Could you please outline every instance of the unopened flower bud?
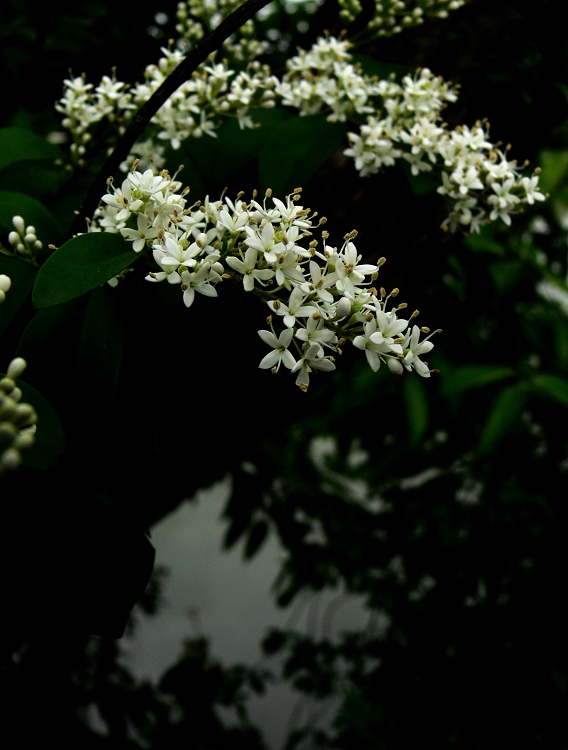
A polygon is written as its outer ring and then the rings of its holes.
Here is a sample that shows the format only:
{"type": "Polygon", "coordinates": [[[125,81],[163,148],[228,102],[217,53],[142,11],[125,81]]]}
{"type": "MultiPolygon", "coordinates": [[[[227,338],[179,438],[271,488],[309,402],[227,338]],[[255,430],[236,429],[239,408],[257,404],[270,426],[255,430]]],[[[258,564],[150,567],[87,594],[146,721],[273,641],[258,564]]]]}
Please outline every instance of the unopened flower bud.
{"type": "Polygon", "coordinates": [[[7,470],[14,470],[20,465],[21,461],[21,455],[19,451],[15,448],[8,448],[0,457],[0,468],[7,470]]]}
{"type": "Polygon", "coordinates": [[[18,431],[16,427],[9,421],[4,422],[0,423],[0,447],[5,446],[12,445],[13,441],[17,437],[18,431]]]}
{"type": "Polygon", "coordinates": [[[339,301],[336,308],[336,317],[341,318],[346,317],[351,311],[351,300],[346,297],[342,297],[339,301]]]}
{"type": "Polygon", "coordinates": [[[387,361],[387,365],[390,371],[394,374],[398,375],[402,374],[403,370],[403,366],[400,360],[390,357],[387,361]]]}
{"type": "Polygon", "coordinates": [[[14,381],[18,379],[24,371],[27,365],[26,361],[21,357],[15,357],[10,363],[7,372],[7,377],[14,381]]]}
{"type": "Polygon", "coordinates": [[[22,217],[18,215],[17,215],[13,217],[12,218],[12,222],[17,231],[21,234],[23,234],[25,230],[25,225],[24,221],[22,217]]]}
{"type": "Polygon", "coordinates": [[[13,247],[17,247],[21,240],[20,235],[17,233],[19,232],[11,231],[8,236],[8,240],[10,244],[13,247]]]}
{"type": "Polygon", "coordinates": [[[0,274],[0,291],[5,292],[9,291],[9,290],[11,286],[11,281],[10,277],[4,274],[0,274]]]}

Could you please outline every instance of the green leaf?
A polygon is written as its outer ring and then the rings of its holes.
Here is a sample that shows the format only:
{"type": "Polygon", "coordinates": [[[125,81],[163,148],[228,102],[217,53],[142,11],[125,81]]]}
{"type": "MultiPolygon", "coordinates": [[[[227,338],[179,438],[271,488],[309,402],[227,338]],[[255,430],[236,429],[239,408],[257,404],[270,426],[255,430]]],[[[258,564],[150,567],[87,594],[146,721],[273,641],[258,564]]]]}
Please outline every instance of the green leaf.
{"type": "Polygon", "coordinates": [[[478,448],[479,453],[484,454],[492,450],[497,444],[514,425],[523,409],[527,394],[526,387],[517,384],[503,389],[498,396],[493,405],[481,436],[478,448]]]}
{"type": "Polygon", "coordinates": [[[552,193],[568,175],[568,150],[555,149],[542,151],[539,156],[539,164],[542,168],[542,172],[539,176],[539,190],[544,193],[552,193]]]}
{"type": "Polygon", "coordinates": [[[289,193],[296,187],[305,185],[323,163],[343,142],[347,128],[346,123],[328,123],[324,115],[311,115],[302,117],[298,116],[293,118],[273,129],[270,137],[261,148],[259,156],[259,177],[261,189],[272,188],[274,195],[281,198],[289,193]]]}
{"type": "Polygon", "coordinates": [[[92,290],[87,303],[78,352],[78,365],[76,381],[80,390],[88,394],[87,407],[90,411],[98,413],[99,417],[106,410],[113,409],[117,384],[124,345],[124,324],[113,290],[107,285],[92,290]]]}
{"type": "Polygon", "coordinates": [[[204,136],[200,139],[187,139],[177,151],[172,150],[167,153],[167,163],[174,165],[180,162],[186,167],[181,174],[184,183],[190,185],[192,197],[202,199],[207,191],[205,187],[210,184],[212,179],[223,182],[223,186],[234,180],[248,163],[258,158],[261,147],[271,136],[274,130],[292,118],[291,114],[282,109],[276,108],[269,110],[257,110],[253,116],[257,127],[240,129],[237,120],[231,119],[222,124],[216,132],[217,138],[204,136]]]}
{"type": "Polygon", "coordinates": [[[0,255],[0,274],[5,274],[10,277],[12,284],[4,302],[0,306],[0,334],[2,334],[7,325],[25,300],[34,283],[37,273],[37,268],[17,258],[0,255]]]}
{"type": "Polygon", "coordinates": [[[531,390],[537,394],[551,398],[564,406],[568,407],[568,380],[555,375],[547,374],[540,374],[533,377],[530,382],[531,390]]]}
{"type": "Polygon", "coordinates": [[[510,260],[506,261],[493,262],[488,268],[489,272],[492,277],[496,287],[499,292],[506,292],[513,288],[522,281],[526,274],[526,266],[520,260],[510,260]]]}
{"type": "Polygon", "coordinates": [[[46,207],[33,197],[12,191],[0,191],[0,229],[7,233],[14,230],[12,216],[19,215],[23,217],[26,226],[33,225],[36,230],[36,234],[46,250],[48,244],[58,244],[63,238],[63,232],[59,223],[46,207]]]}
{"type": "Polygon", "coordinates": [[[440,184],[439,180],[432,176],[423,172],[413,176],[411,169],[411,165],[407,162],[401,159],[400,165],[404,171],[414,195],[419,196],[429,195],[436,192],[440,184]]]}
{"type": "Polygon", "coordinates": [[[48,160],[52,163],[62,158],[62,153],[60,149],[35,133],[16,127],[0,128],[0,170],[23,161],[36,160],[48,160]]]}
{"type": "Polygon", "coordinates": [[[63,304],[39,310],[33,316],[23,332],[17,347],[16,355],[21,356],[27,361],[31,372],[38,368],[41,372],[51,369],[53,360],[59,357],[66,357],[69,351],[75,348],[82,321],[84,310],[83,300],[72,300],[63,304]]]}
{"type": "Polygon", "coordinates": [[[492,225],[481,227],[479,233],[473,233],[464,239],[464,244],[474,252],[479,253],[487,252],[496,255],[501,256],[505,255],[505,247],[494,238],[496,228],[494,224],[492,225]]]}
{"type": "Polygon", "coordinates": [[[427,426],[429,413],[427,393],[423,381],[417,376],[404,378],[402,391],[407,413],[409,432],[409,441],[411,446],[416,446],[425,433],[427,426]]]}
{"type": "Polygon", "coordinates": [[[442,385],[442,394],[447,397],[453,397],[464,392],[506,379],[514,376],[514,370],[509,367],[497,365],[470,365],[462,367],[451,369],[444,368],[440,374],[442,385]]]}
{"type": "Polygon", "coordinates": [[[102,232],[94,232],[78,236],[67,242],[52,254],[40,270],[32,294],[32,299],[35,307],[39,308],[50,307],[75,298],[99,286],[133,264],[145,253],[135,253],[121,235],[102,232]]]}
{"type": "Polygon", "coordinates": [[[368,76],[376,76],[380,79],[387,79],[394,73],[394,80],[400,83],[406,75],[412,75],[413,71],[409,68],[400,64],[385,62],[381,62],[369,56],[362,54],[352,54],[352,60],[353,64],[360,64],[364,74],[368,76]]]}

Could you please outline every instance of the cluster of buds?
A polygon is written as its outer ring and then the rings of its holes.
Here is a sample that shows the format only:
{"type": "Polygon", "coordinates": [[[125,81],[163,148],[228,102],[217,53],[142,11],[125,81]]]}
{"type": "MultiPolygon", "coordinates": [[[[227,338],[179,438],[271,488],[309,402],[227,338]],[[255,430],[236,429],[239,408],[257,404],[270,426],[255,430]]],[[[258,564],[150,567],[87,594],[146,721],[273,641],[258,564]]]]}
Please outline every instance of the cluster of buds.
{"type": "Polygon", "coordinates": [[[0,274],[0,304],[5,301],[6,294],[9,290],[11,286],[11,281],[10,277],[4,274],[0,274]]]}
{"type": "Polygon", "coordinates": [[[403,369],[413,370],[428,378],[431,371],[421,357],[434,345],[427,339],[420,340],[420,333],[430,331],[409,325],[417,311],[408,319],[400,317],[407,304],[391,305],[398,292],[377,291],[374,285],[385,259],[381,258],[374,264],[363,263],[355,245],[356,231],[347,233],[340,248],[330,245],[325,218],[300,205],[301,189],[297,189],[283,201],[273,197],[269,189],[263,201],[243,201],[241,192],[234,201],[223,195],[217,202],[206,199],[188,206],[181,185],[165,171],[157,176],[149,169],[142,173],[133,169],[120,187],[111,186],[89,226],[90,231],[120,232],[137,253],[150,248],[157,267],[145,277],[153,283],[165,281],[180,288],[184,305],[191,307],[197,294],[216,298],[218,285],[225,279],[233,279],[241,283],[245,292],[253,292],[270,307],[269,330],[259,331],[259,335],[273,350],[260,362],[260,367],[277,372],[282,365],[297,374],[296,384],[306,390],[311,372],[335,370],[335,357],[349,341],[365,352],[368,363],[375,372],[384,361],[392,372],[401,373],[403,369]],[[277,317],[285,329],[278,336],[271,323],[277,317]],[[314,231],[321,231],[321,241],[314,237],[314,231]]]}
{"type": "MultiPolygon", "coordinates": [[[[205,3],[200,0],[189,0],[178,3],[176,14],[177,21],[176,30],[179,34],[181,39],[191,48],[197,43],[208,33],[216,28],[220,21],[241,5],[241,0],[209,0],[205,3]]],[[[224,42],[222,49],[223,56],[227,56],[236,62],[244,62],[253,60],[265,52],[268,47],[267,43],[258,40],[256,27],[254,19],[250,19],[238,29],[237,33],[224,42]]]]}
{"type": "Polygon", "coordinates": [[[21,403],[22,391],[16,384],[16,379],[20,377],[26,366],[26,362],[21,358],[16,358],[10,363],[6,376],[0,380],[0,476],[7,471],[15,469],[21,464],[22,458],[21,452],[31,446],[34,442],[34,434],[36,429],[37,415],[33,407],[26,403],[21,403]]]}
{"type": "Polygon", "coordinates": [[[37,237],[35,227],[31,225],[26,226],[24,220],[21,216],[17,215],[12,217],[12,223],[16,230],[9,233],[8,240],[13,253],[34,264],[37,254],[43,247],[42,243],[37,237]]]}
{"type": "MultiPolygon", "coordinates": [[[[441,18],[447,17],[450,11],[456,10],[465,4],[465,0],[376,0],[374,14],[368,25],[369,30],[373,36],[380,37],[391,36],[399,33],[405,29],[421,24],[426,16],[441,18]]],[[[361,0],[339,0],[341,18],[346,24],[350,24],[358,17],[362,10],[361,0]]]]}

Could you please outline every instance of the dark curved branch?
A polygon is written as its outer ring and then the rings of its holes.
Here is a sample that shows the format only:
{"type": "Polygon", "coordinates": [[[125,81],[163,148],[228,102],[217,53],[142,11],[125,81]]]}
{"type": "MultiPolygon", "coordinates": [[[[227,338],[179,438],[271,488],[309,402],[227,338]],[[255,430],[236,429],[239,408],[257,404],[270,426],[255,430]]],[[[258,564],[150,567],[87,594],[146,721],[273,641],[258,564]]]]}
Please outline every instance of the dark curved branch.
{"type": "Polygon", "coordinates": [[[86,230],[85,220],[91,218],[105,190],[108,178],[116,173],[120,165],[128,156],[134,144],[142,134],[151,119],[167,100],[192,74],[209,55],[220,48],[224,41],[271,0],[247,0],[219,24],[220,25],[197,45],[165,80],[145,104],[138,109],[109,157],[92,183],[82,206],[72,225],[68,238],[86,230]]]}

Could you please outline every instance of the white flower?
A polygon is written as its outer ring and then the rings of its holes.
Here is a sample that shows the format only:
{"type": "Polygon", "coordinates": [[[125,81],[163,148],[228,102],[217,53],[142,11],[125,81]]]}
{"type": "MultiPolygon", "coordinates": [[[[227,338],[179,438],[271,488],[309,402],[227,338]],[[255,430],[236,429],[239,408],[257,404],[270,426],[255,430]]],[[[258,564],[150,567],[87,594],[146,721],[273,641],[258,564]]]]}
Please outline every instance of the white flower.
{"type": "Polygon", "coordinates": [[[274,349],[263,358],[259,365],[260,368],[265,369],[275,368],[277,372],[282,362],[287,369],[291,369],[295,366],[296,361],[291,353],[288,349],[293,337],[293,329],[287,328],[277,337],[273,332],[262,330],[257,332],[264,342],[274,349]]]}
{"type": "Polygon", "coordinates": [[[221,277],[219,273],[212,268],[213,264],[208,260],[196,272],[182,271],[181,278],[184,305],[189,308],[193,303],[196,291],[205,296],[213,297],[217,297],[217,292],[214,286],[209,282],[214,281],[220,281],[221,277]]]}
{"type": "Polygon", "coordinates": [[[428,366],[420,360],[420,356],[429,352],[434,347],[433,343],[426,339],[421,342],[419,341],[420,331],[419,327],[414,325],[411,332],[407,332],[403,345],[404,356],[401,361],[404,367],[409,371],[413,368],[423,377],[430,377],[430,372],[428,366]]]}
{"type": "Polygon", "coordinates": [[[254,283],[255,279],[261,282],[270,279],[274,277],[274,271],[267,269],[256,269],[257,255],[257,249],[249,247],[246,252],[243,261],[233,256],[227,256],[226,261],[232,269],[243,275],[243,284],[245,291],[250,292],[254,287],[254,283]]]}
{"type": "Polygon", "coordinates": [[[304,350],[301,359],[292,367],[292,372],[299,371],[296,379],[296,383],[302,390],[306,391],[309,384],[309,375],[313,370],[318,370],[330,372],[336,369],[334,362],[329,358],[323,356],[323,351],[318,344],[304,344],[304,350]]]}
{"type": "Polygon", "coordinates": [[[284,325],[288,328],[293,328],[296,324],[296,317],[307,317],[318,311],[314,305],[303,305],[307,295],[303,295],[300,287],[295,287],[290,295],[288,305],[281,302],[270,301],[268,304],[272,311],[278,315],[284,317],[284,325]]]}

